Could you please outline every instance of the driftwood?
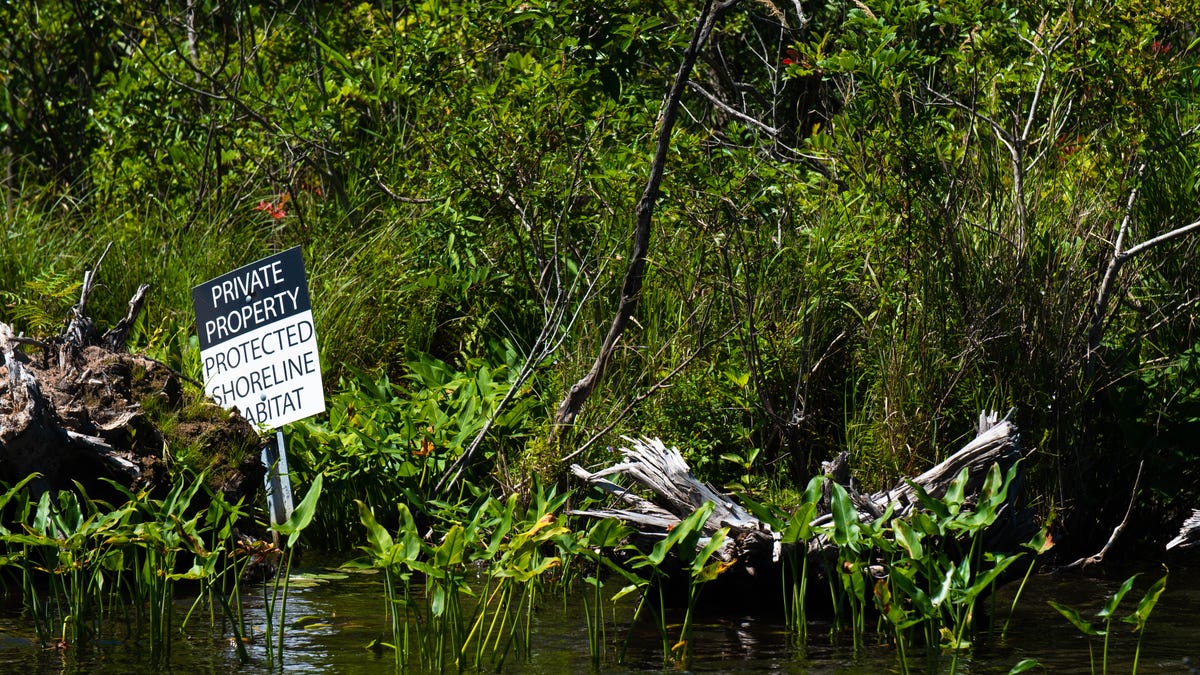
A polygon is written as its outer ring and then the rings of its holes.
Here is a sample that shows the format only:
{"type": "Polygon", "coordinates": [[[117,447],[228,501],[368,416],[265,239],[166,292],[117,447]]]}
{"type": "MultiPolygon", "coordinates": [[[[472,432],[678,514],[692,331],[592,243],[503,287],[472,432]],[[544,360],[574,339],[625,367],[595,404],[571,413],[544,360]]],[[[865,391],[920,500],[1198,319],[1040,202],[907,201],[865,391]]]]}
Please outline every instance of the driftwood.
{"type": "Polygon", "coordinates": [[[128,334],[144,304],[148,285],[140,286],[129,301],[126,316],[102,334],[87,309],[94,290],[102,257],[84,276],[78,303],[72,308],[62,333],[46,338],[31,338],[16,333],[10,325],[0,321],[0,481],[12,484],[35,472],[41,475],[32,485],[37,491],[67,487],[78,481],[93,495],[109,495],[108,486],[98,479],[106,477],[130,489],[165,488],[169,475],[166,465],[172,443],[197,446],[211,458],[248,458],[240,467],[214,461],[210,481],[235,499],[257,489],[263,472],[256,453],[246,451],[261,444],[258,435],[241,416],[232,416],[214,405],[191,408],[186,420],[178,417],[186,402],[178,373],[152,359],[127,353],[128,334]],[[166,419],[171,419],[169,432],[162,431],[166,419]]]}
{"type": "MultiPolygon", "coordinates": [[[[637,542],[651,543],[664,537],[669,530],[706,502],[714,503],[713,511],[702,531],[707,538],[723,527],[729,527],[728,539],[717,555],[725,562],[736,560],[751,576],[765,565],[779,562],[781,554],[780,534],[722,493],[694,477],[677,449],[666,447],[659,439],[626,439],[631,445],[620,449],[624,461],[593,473],[575,464],[571,470],[581,480],[611,494],[624,503],[624,507],[571,512],[576,515],[598,518],[617,518],[638,528],[637,542]],[[623,486],[609,479],[622,474],[633,485],[623,486]]],[[[874,520],[892,506],[894,515],[904,516],[919,505],[915,484],[933,497],[941,497],[964,468],[970,469],[966,495],[977,494],[993,462],[1006,471],[1021,455],[1017,430],[1008,418],[1000,420],[993,414],[981,415],[977,437],[940,463],[915,478],[898,482],[893,488],[869,495],[858,493],[850,482],[846,453],[824,466],[830,478],[844,484],[863,521],[874,520]]],[[[833,543],[820,539],[810,542],[809,555],[818,555],[833,547],[833,543]]],[[[832,519],[826,498],[812,525],[827,525],[832,519]]],[[[1014,543],[1031,534],[1023,523],[1011,525],[1014,543]]],[[[1009,498],[1013,499],[1020,485],[1010,487],[1009,498]]]]}
{"type": "Polygon", "coordinates": [[[665,536],[668,531],[705,503],[713,503],[713,510],[702,530],[704,535],[698,546],[705,546],[716,531],[723,527],[729,527],[729,535],[716,556],[726,562],[739,558],[752,574],[755,568],[748,560],[760,561],[767,557],[773,562],[778,562],[780,535],[745,509],[707,484],[696,479],[677,449],[667,447],[658,439],[627,439],[631,444],[631,448],[620,448],[625,461],[595,473],[588,472],[576,464],[571,467],[574,474],[588,483],[614,495],[631,508],[582,511],[572,511],[576,515],[601,518],[616,518],[642,527],[640,537],[643,541],[652,542],[665,536]],[[658,505],[611,481],[606,477],[622,473],[640,486],[653,492],[662,504],[658,505]]]}
{"type": "Polygon", "coordinates": [[[1165,548],[1168,550],[1175,548],[1184,549],[1192,548],[1200,545],[1200,509],[1196,509],[1182,524],[1178,535],[1166,544],[1165,548]]]}

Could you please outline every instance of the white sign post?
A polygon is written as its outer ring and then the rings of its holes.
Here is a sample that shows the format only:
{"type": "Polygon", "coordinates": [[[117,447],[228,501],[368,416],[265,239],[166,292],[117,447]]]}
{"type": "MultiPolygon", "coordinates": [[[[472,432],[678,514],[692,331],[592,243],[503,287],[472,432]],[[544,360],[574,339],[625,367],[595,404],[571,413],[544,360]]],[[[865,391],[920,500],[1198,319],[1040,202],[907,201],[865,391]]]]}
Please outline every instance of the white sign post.
{"type": "MultiPolygon", "coordinates": [[[[245,266],[192,288],[206,394],[223,407],[238,410],[251,424],[262,430],[278,429],[288,423],[323,412],[325,407],[318,351],[305,272],[300,247],[295,247],[245,266]]],[[[282,430],[277,432],[277,448],[266,447],[262,459],[268,467],[267,494],[273,524],[285,522],[292,513],[292,497],[282,430]]]]}

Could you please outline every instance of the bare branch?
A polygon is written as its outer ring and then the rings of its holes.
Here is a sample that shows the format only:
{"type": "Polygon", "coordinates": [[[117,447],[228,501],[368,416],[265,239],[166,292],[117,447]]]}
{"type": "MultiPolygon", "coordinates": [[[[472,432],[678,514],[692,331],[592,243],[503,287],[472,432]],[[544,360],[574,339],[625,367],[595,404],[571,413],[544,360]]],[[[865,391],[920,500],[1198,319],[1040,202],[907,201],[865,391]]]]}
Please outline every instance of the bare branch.
{"type": "Polygon", "coordinates": [[[779,130],[742,112],[737,110],[706,90],[698,83],[694,81],[689,81],[688,84],[693,90],[699,93],[715,106],[730,115],[745,123],[762,131],[773,137],[779,135],[779,130]]]}
{"type": "Polygon", "coordinates": [[[410,197],[397,194],[384,183],[381,178],[377,170],[371,177],[373,182],[392,200],[400,203],[423,204],[432,203],[438,201],[432,198],[410,197]]]}
{"type": "Polygon", "coordinates": [[[1127,525],[1136,498],[1144,464],[1144,460],[1139,465],[1128,506],[1123,519],[1114,529],[1109,538],[1100,551],[1091,556],[1079,559],[1057,570],[1059,572],[1066,571],[1099,563],[1103,561],[1106,555],[1127,525]]]}
{"type": "Polygon", "coordinates": [[[1160,235],[1130,248],[1120,255],[1122,263],[1135,256],[1145,251],[1158,245],[1175,239],[1192,232],[1200,228],[1200,219],[1190,224],[1177,228],[1164,234],[1160,235]]]}
{"type": "Polygon", "coordinates": [[[601,378],[618,341],[634,312],[642,289],[654,212],[660,192],[672,133],[680,110],[682,95],[698,57],[700,49],[707,40],[718,16],[735,4],[737,0],[725,0],[719,3],[707,0],[697,19],[694,31],[671,88],[660,111],[655,152],[646,186],[635,210],[636,222],[631,252],[616,313],[590,370],[570,388],[557,408],[551,432],[551,443],[556,442],[560,428],[571,425],[601,378]]]}

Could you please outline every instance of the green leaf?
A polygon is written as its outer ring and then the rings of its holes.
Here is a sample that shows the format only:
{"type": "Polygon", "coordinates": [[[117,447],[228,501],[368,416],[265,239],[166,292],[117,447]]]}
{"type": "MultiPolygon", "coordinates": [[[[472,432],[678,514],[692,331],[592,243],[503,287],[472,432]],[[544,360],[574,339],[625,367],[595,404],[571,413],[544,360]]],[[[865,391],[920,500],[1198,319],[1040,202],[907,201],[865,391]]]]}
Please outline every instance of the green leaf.
{"type": "Polygon", "coordinates": [[[443,570],[460,565],[462,561],[466,543],[462,526],[456,523],[446,534],[440,546],[435,549],[434,556],[434,566],[443,570]]]}
{"type": "Polygon", "coordinates": [[[440,585],[434,586],[432,595],[430,601],[430,613],[435,617],[439,617],[444,613],[446,605],[446,590],[440,585]]]}
{"type": "MultiPolygon", "coordinates": [[[[908,479],[905,479],[906,483],[913,489],[921,506],[932,514],[937,521],[941,521],[949,519],[952,514],[945,501],[933,497],[920,485],[908,479]]],[[[914,524],[921,524],[924,531],[928,534],[933,534],[936,532],[928,530],[928,524],[936,522],[932,519],[922,523],[917,523],[914,517],[914,524]]],[[[940,532],[940,526],[935,526],[940,532]]]]}
{"type": "Polygon", "coordinates": [[[889,578],[899,592],[906,596],[922,619],[931,620],[936,616],[937,609],[927,594],[910,578],[901,570],[894,570],[889,578]]]}
{"type": "Polygon", "coordinates": [[[1012,563],[1019,559],[1020,554],[1005,556],[999,556],[995,558],[995,564],[986,572],[976,578],[975,583],[966,589],[965,596],[968,601],[972,601],[988,588],[1012,563]]]}
{"type": "Polygon", "coordinates": [[[816,504],[821,500],[823,492],[823,486],[828,477],[821,475],[811,478],[805,489],[803,497],[803,503],[809,503],[816,504]]]}
{"type": "Polygon", "coordinates": [[[630,584],[619,590],[612,598],[612,602],[615,603],[624,597],[640,589],[644,584],[630,584]]]}
{"type": "Polygon", "coordinates": [[[945,574],[930,600],[933,607],[938,608],[946,599],[950,593],[956,573],[959,569],[952,563],[946,570],[945,574]]]}
{"type": "Polygon", "coordinates": [[[1024,659],[1019,662],[1009,671],[1009,675],[1015,675],[1041,666],[1040,662],[1034,659],[1024,659]]]}
{"type": "Polygon", "coordinates": [[[302,531],[312,522],[323,487],[323,474],[318,473],[303,500],[296,507],[287,522],[277,525],[272,525],[270,529],[288,537],[287,544],[289,548],[295,545],[302,531]]]}
{"type": "Polygon", "coordinates": [[[816,509],[816,504],[812,502],[806,502],[801,504],[789,519],[781,539],[781,543],[792,543],[810,540],[813,535],[813,529],[811,525],[816,509]]]}
{"type": "Polygon", "coordinates": [[[969,467],[964,466],[958,475],[951,483],[947,490],[944,501],[951,515],[957,514],[961,506],[964,499],[965,490],[969,477],[969,467]]]}
{"type": "Polygon", "coordinates": [[[896,542],[907,552],[909,557],[914,560],[921,560],[924,556],[924,551],[921,543],[922,535],[911,527],[907,522],[898,519],[893,522],[893,527],[896,542]]]}
{"type": "MultiPolygon", "coordinates": [[[[0,496],[0,510],[7,506],[10,501],[27,486],[29,482],[41,476],[39,473],[31,473],[12,487],[2,496],[0,496]]],[[[0,523],[0,535],[6,535],[10,532],[0,523]]]]}
{"type": "Polygon", "coordinates": [[[693,577],[703,581],[707,581],[712,579],[699,579],[705,571],[705,567],[709,559],[715,553],[723,546],[726,540],[729,529],[728,527],[723,527],[713,534],[709,541],[696,555],[691,564],[691,573],[693,577]]]}
{"type": "Polygon", "coordinates": [[[619,546],[623,539],[636,531],[619,520],[614,518],[605,518],[596,522],[587,533],[585,545],[590,547],[609,548],[619,546]]]}
{"type": "Polygon", "coordinates": [[[1143,630],[1153,610],[1164,591],[1166,586],[1167,577],[1165,574],[1151,586],[1140,601],[1136,610],[1129,615],[1123,618],[1124,622],[1135,624],[1135,631],[1139,631],[1143,630]]]}
{"type": "Polygon", "coordinates": [[[1097,616],[1101,618],[1110,618],[1115,612],[1117,607],[1126,594],[1131,590],[1134,582],[1140,574],[1135,574],[1125,580],[1115,593],[1108,598],[1104,606],[1097,612],[1097,616]]]}
{"type": "Polygon", "coordinates": [[[831,482],[832,490],[831,504],[834,524],[834,541],[840,546],[847,547],[857,552],[860,542],[861,527],[858,520],[858,514],[845,488],[835,482],[831,482]]]}
{"type": "Polygon", "coordinates": [[[646,558],[644,563],[657,567],[663,563],[670,550],[682,542],[679,553],[680,558],[686,563],[691,561],[695,554],[694,543],[698,538],[714,506],[711,502],[707,502],[672,528],[666,538],[656,544],[646,558]],[[686,545],[688,541],[692,542],[691,546],[686,545]]]}
{"type": "Polygon", "coordinates": [[[1104,635],[1104,632],[1096,630],[1091,623],[1082,618],[1078,611],[1074,609],[1051,600],[1046,601],[1084,634],[1090,636],[1099,636],[1104,635]]]}
{"type": "MultiPolygon", "coordinates": [[[[382,561],[390,552],[394,546],[394,542],[390,534],[376,520],[371,509],[366,504],[359,500],[353,500],[358,508],[360,521],[367,530],[369,547],[368,551],[375,561],[382,561]]],[[[401,510],[408,510],[402,504],[401,510]]]]}

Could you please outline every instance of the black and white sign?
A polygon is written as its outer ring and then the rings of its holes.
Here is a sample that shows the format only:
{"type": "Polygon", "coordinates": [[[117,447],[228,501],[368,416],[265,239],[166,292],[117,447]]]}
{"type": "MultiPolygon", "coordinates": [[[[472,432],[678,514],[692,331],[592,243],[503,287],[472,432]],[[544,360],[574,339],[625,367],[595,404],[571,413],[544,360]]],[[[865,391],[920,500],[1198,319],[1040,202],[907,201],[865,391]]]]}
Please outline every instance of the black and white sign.
{"type": "Polygon", "coordinates": [[[192,292],[196,316],[206,393],[218,404],[228,409],[235,408],[256,427],[269,430],[325,411],[325,406],[316,338],[306,278],[300,248],[295,247],[238,269],[195,287],[192,292]]]}

